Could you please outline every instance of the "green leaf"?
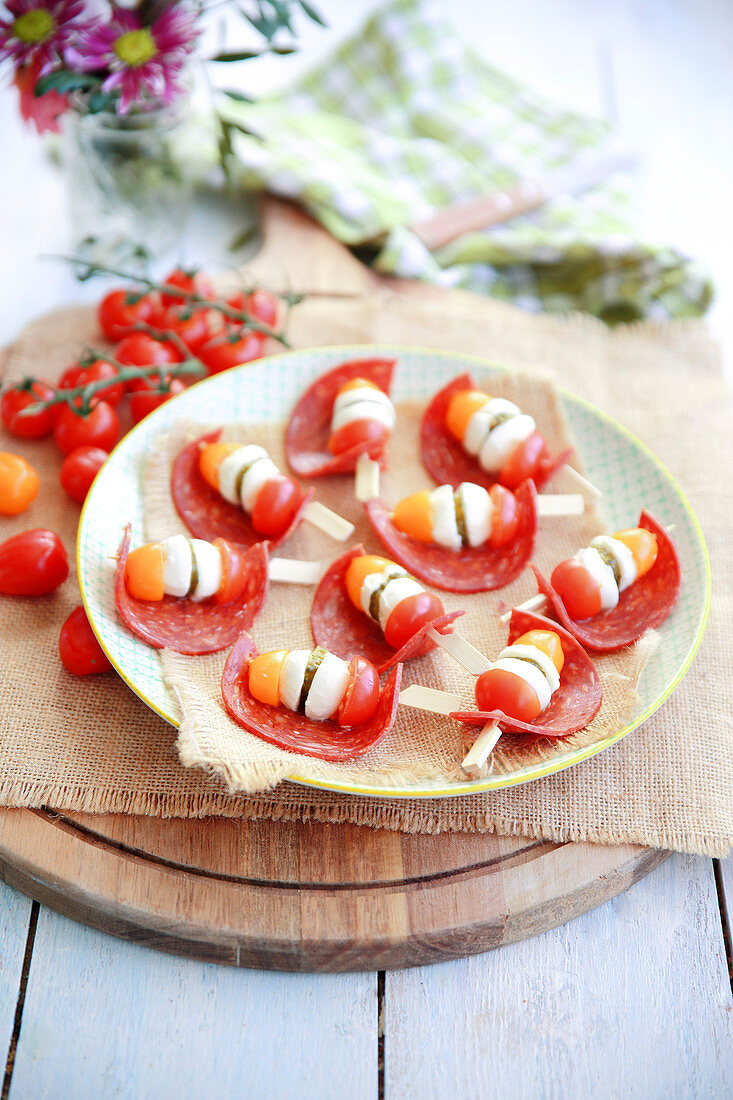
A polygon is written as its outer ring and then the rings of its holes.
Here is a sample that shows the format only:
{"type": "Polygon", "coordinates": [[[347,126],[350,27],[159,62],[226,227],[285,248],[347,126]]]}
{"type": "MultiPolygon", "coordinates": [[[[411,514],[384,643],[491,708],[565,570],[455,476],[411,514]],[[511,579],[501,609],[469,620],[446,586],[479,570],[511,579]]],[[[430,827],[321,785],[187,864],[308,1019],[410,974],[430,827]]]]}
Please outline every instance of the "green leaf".
{"type": "Polygon", "coordinates": [[[232,89],[220,89],[221,92],[236,102],[247,103],[254,103],[255,101],[253,98],[239,91],[232,89]]]}
{"type": "Polygon", "coordinates": [[[90,88],[101,84],[101,78],[88,74],[75,73],[65,70],[59,70],[42,77],[35,86],[34,94],[39,97],[52,90],[63,94],[73,90],[90,88]]]}
{"type": "Polygon", "coordinates": [[[94,90],[89,96],[87,102],[87,108],[91,114],[103,112],[114,112],[116,103],[116,95],[113,93],[109,93],[98,90],[94,90]]]}
{"type": "Polygon", "coordinates": [[[238,62],[252,59],[261,56],[263,51],[235,51],[231,52],[223,52],[208,59],[212,61],[226,63],[233,62],[238,62]]]}
{"type": "Polygon", "coordinates": [[[257,227],[253,224],[242,229],[232,240],[227,247],[229,252],[234,252],[239,250],[247,245],[253,239],[257,232],[257,227]]]}
{"type": "Polygon", "coordinates": [[[314,22],[325,28],[329,27],[327,23],[318,11],[317,11],[305,0],[299,0],[301,9],[303,10],[304,14],[314,22]]]}

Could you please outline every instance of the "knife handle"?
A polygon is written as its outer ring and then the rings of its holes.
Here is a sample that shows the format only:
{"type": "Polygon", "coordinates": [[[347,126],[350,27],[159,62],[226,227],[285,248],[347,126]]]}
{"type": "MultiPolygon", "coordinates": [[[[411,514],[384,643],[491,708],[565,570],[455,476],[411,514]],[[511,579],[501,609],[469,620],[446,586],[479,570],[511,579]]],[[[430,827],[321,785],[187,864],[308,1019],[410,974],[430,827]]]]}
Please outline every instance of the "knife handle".
{"type": "Polygon", "coordinates": [[[514,187],[454,204],[425,219],[413,224],[412,231],[430,251],[443,247],[467,233],[479,231],[504,222],[538,207],[547,200],[547,195],[539,183],[525,179],[514,187]]]}

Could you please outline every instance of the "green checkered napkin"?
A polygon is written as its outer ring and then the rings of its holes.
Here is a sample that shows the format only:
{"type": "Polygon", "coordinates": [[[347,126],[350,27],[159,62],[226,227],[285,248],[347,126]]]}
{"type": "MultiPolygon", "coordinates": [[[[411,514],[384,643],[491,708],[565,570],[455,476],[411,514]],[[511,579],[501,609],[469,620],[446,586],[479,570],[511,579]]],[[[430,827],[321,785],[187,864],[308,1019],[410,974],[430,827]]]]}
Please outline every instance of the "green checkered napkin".
{"type": "Polygon", "coordinates": [[[711,303],[712,286],[704,271],[674,249],[644,244],[633,232],[628,179],[619,173],[586,192],[553,199],[537,210],[482,232],[468,234],[431,254],[407,226],[456,202],[507,187],[542,170],[557,168],[608,153],[614,139],[605,122],[562,110],[473,56],[458,37],[439,0],[394,0],[373,15],[362,30],[289,90],[253,104],[227,103],[221,114],[232,124],[232,150],[242,184],[297,200],[339,239],[359,250],[382,272],[485,292],[532,310],[584,310],[609,321],[700,315],[711,303]]]}

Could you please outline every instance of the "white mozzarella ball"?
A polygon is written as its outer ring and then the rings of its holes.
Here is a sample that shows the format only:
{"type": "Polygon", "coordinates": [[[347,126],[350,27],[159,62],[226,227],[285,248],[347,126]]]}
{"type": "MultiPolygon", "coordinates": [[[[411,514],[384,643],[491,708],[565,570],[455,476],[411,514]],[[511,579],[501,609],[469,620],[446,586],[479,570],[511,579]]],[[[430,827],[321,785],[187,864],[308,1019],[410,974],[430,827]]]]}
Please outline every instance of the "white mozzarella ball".
{"type": "Polygon", "coordinates": [[[164,590],[167,594],[178,597],[183,597],[187,595],[191,583],[193,558],[191,545],[187,537],[181,534],[168,537],[162,544],[164,561],[163,568],[163,580],[164,590]]]}
{"type": "Polygon", "coordinates": [[[262,487],[268,482],[282,477],[277,467],[269,457],[258,458],[249,468],[243,476],[240,491],[240,499],[243,509],[248,512],[252,511],[262,487]]]}
{"type": "Polygon", "coordinates": [[[490,666],[494,669],[500,669],[515,674],[525,681],[535,692],[538,698],[541,710],[544,711],[550,702],[552,694],[547,680],[539,668],[525,661],[510,657],[501,657],[490,666]]]}
{"type": "Polygon", "coordinates": [[[495,419],[501,415],[516,416],[521,412],[514,403],[502,398],[489,398],[486,403],[477,410],[469,420],[464,435],[463,446],[468,453],[477,456],[481,449],[495,419]]]}
{"type": "Polygon", "coordinates": [[[348,405],[332,414],[331,431],[335,432],[348,423],[365,420],[375,420],[381,423],[389,430],[393,428],[395,421],[395,412],[391,404],[387,407],[375,401],[360,401],[348,405]]]}
{"type": "Polygon", "coordinates": [[[619,593],[629,587],[637,579],[637,566],[630,548],[623,542],[610,536],[600,535],[591,541],[591,547],[604,549],[613,556],[619,566],[620,578],[618,585],[619,593]]]}
{"type": "Polygon", "coordinates": [[[464,523],[468,545],[472,547],[482,546],[490,537],[493,522],[494,506],[488,491],[482,486],[465,481],[458,486],[458,491],[462,503],[464,523]]]}
{"type": "Polygon", "coordinates": [[[504,649],[499,655],[499,658],[511,657],[520,659],[525,658],[534,662],[540,667],[552,692],[556,691],[560,684],[560,675],[552,659],[544,652],[534,645],[514,644],[504,649]]]}
{"type": "Polygon", "coordinates": [[[575,558],[580,561],[599,586],[600,590],[601,610],[613,609],[618,604],[619,592],[613,571],[609,565],[603,560],[596,549],[592,547],[586,547],[576,553],[575,558]]]}
{"type": "Polygon", "coordinates": [[[281,666],[279,685],[280,699],[281,703],[292,710],[297,711],[305,675],[306,667],[311,654],[311,650],[291,650],[287,654],[281,666]]]}
{"type": "Polygon", "coordinates": [[[360,386],[342,392],[335,399],[332,411],[333,415],[348,406],[363,401],[372,402],[393,411],[393,406],[390,397],[381,389],[369,386],[360,386]]]}
{"type": "Polygon", "coordinates": [[[346,692],[350,676],[347,663],[328,651],[324,656],[314,674],[305,704],[305,713],[307,717],[318,720],[330,719],[337,710],[346,692]]]}
{"type": "Polygon", "coordinates": [[[197,564],[198,581],[191,598],[196,601],[205,599],[215,594],[218,590],[221,583],[222,569],[221,555],[218,548],[208,541],[197,539],[190,539],[190,545],[197,564]]]}
{"type": "Polygon", "coordinates": [[[369,574],[363,580],[361,589],[360,598],[361,607],[365,614],[370,615],[370,608],[371,598],[373,594],[383,583],[388,577],[394,577],[403,576],[405,571],[399,566],[392,564],[380,572],[369,574]]]}
{"type": "Polygon", "coordinates": [[[389,581],[381,594],[379,604],[379,614],[380,625],[383,631],[392,612],[404,599],[424,591],[423,587],[412,578],[402,576],[389,581]]]}
{"type": "Polygon", "coordinates": [[[491,473],[501,471],[517,447],[527,439],[535,430],[535,420],[527,414],[520,414],[503,421],[492,430],[482,447],[479,456],[479,462],[482,468],[491,473]]]}
{"type": "Polygon", "coordinates": [[[218,468],[219,492],[229,503],[240,504],[237,488],[240,473],[248,465],[261,458],[267,457],[267,452],[261,446],[250,444],[241,447],[234,451],[223,460],[218,468]]]}
{"type": "Polygon", "coordinates": [[[430,493],[430,507],[432,536],[435,543],[455,551],[461,548],[462,542],[457,525],[454,496],[452,486],[446,484],[438,487],[430,493]]]}

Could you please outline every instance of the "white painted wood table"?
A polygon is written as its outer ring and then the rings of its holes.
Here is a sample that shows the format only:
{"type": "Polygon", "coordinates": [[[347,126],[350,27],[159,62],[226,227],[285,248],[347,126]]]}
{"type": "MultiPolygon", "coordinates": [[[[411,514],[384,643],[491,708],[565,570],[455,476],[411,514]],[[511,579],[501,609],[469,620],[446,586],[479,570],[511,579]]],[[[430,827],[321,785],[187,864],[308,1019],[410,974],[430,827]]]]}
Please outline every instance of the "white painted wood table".
{"type": "MultiPolygon", "coordinates": [[[[298,975],[232,970],[163,955],[77,925],[0,884],[0,1073],[6,1067],[2,1098],[149,1097],[389,1097],[721,1097],[733,1094],[731,977],[726,955],[733,900],[733,862],[677,855],[613,902],[552,932],[483,956],[388,974],[298,975]]],[[[628,0],[589,5],[579,0],[521,0],[483,5],[457,0],[451,6],[470,41],[489,59],[571,107],[609,114],[645,156],[638,184],[646,235],[679,245],[711,266],[720,296],[710,319],[728,351],[733,347],[733,286],[728,208],[733,174],[733,14],[727,0],[628,0]]],[[[95,297],[96,287],[79,288],[63,268],[39,261],[38,253],[69,248],[61,183],[38,142],[21,129],[10,95],[0,93],[0,244],[6,284],[0,300],[0,341],[7,341],[32,314],[73,299],[95,297]]],[[[262,91],[331,47],[335,37],[352,29],[373,3],[320,0],[333,32],[305,28],[306,55],[242,68],[241,86],[262,91]]],[[[236,210],[214,199],[199,203],[181,250],[188,260],[220,261],[239,224],[236,210]]]]}

